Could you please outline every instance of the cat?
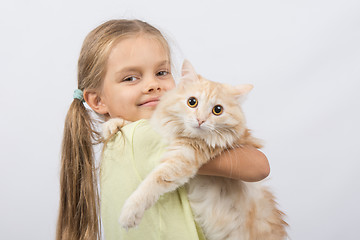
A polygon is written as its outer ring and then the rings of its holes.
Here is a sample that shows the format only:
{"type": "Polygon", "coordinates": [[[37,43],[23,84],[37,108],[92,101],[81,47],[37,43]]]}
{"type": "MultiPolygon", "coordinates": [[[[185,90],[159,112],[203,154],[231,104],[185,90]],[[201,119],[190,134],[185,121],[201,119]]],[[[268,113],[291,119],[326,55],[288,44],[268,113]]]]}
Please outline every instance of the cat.
{"type": "MultiPolygon", "coordinates": [[[[205,163],[227,149],[244,145],[251,145],[257,148],[261,147],[260,141],[252,136],[245,123],[245,119],[240,104],[253,87],[247,84],[232,86],[207,80],[197,74],[191,64],[185,60],[183,64],[181,81],[175,89],[169,91],[163,95],[150,121],[154,128],[169,141],[169,146],[160,163],[143,181],[124,204],[119,221],[122,226],[127,229],[138,225],[146,209],[150,208],[162,194],[172,191],[185,184],[188,192],[188,198],[197,222],[201,227],[207,239],[212,240],[234,239],[253,240],[276,240],[285,239],[287,235],[285,228],[287,224],[284,220],[284,213],[278,210],[272,193],[260,183],[251,183],[227,178],[201,175],[196,175],[198,169],[205,163]]],[[[104,132],[107,137],[128,122],[121,119],[112,119],[104,124],[104,132]]]]}

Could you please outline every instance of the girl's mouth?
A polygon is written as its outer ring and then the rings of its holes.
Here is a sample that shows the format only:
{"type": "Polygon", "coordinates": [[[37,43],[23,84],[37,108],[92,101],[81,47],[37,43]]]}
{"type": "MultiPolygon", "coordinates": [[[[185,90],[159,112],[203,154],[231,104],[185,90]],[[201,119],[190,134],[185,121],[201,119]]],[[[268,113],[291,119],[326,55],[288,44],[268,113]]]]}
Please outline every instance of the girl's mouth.
{"type": "Polygon", "coordinates": [[[159,102],[159,97],[155,97],[155,98],[148,99],[138,105],[141,106],[149,107],[156,106],[159,102]]]}
{"type": "Polygon", "coordinates": [[[155,106],[159,103],[158,99],[157,101],[150,101],[142,104],[139,106],[151,106],[149,107],[154,106],[155,106]]]}

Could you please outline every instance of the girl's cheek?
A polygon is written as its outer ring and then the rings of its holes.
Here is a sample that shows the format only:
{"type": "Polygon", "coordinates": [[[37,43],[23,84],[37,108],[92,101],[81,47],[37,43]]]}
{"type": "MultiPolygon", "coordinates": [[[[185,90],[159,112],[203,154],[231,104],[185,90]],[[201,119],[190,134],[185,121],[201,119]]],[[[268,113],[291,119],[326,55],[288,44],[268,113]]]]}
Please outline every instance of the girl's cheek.
{"type": "Polygon", "coordinates": [[[172,79],[169,84],[167,90],[171,90],[171,89],[175,88],[175,81],[172,79]]]}

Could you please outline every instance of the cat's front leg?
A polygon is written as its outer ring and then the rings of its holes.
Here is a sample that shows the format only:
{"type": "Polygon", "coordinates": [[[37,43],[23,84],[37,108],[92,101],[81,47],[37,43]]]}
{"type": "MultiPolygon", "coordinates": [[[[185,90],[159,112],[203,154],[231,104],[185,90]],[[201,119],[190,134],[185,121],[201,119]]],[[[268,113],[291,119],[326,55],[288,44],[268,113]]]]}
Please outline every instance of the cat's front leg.
{"type": "Polygon", "coordinates": [[[105,139],[106,139],[118,131],[124,126],[130,122],[121,118],[113,118],[102,124],[102,134],[105,139]]]}
{"type": "Polygon", "coordinates": [[[140,222],[143,216],[146,209],[145,210],[144,200],[140,188],[138,192],[138,190],[133,193],[125,202],[122,208],[120,217],[119,218],[119,223],[121,226],[127,230],[130,228],[137,227],[140,222]]]}
{"type": "Polygon", "coordinates": [[[120,225],[127,229],[138,225],[146,209],[147,209],[154,205],[158,198],[165,193],[170,192],[189,181],[189,179],[195,175],[199,167],[200,167],[195,158],[195,151],[190,147],[182,146],[178,146],[167,152],[164,157],[162,163],[149,174],[143,181],[136,190],[127,200],[123,206],[119,220],[120,225]]]}

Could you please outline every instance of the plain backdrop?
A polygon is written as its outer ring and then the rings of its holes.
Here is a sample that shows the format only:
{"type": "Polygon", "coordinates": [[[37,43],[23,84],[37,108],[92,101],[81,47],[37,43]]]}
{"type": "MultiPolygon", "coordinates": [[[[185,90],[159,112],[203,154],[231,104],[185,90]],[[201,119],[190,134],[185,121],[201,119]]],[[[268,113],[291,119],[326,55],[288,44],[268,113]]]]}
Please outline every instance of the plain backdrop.
{"type": "Polygon", "coordinates": [[[79,1],[22,1],[14,0],[0,2],[0,82],[1,92],[0,157],[1,163],[0,186],[0,239],[54,239],[59,199],[59,181],[60,149],[65,115],[72,100],[73,91],[77,86],[77,62],[82,42],[88,32],[107,20],[115,18],[137,18],[147,21],[162,30],[174,46],[175,58],[180,62],[185,57],[192,62],[196,70],[208,79],[232,84],[251,83],[255,86],[244,105],[249,126],[256,136],[265,140],[265,152],[271,164],[271,173],[267,182],[276,194],[280,208],[287,214],[287,220],[290,225],[289,234],[292,240],[360,240],[360,183],[359,179],[360,161],[360,1],[340,0],[269,1],[265,0],[243,1],[196,1],[192,0],[166,1],[127,0],[79,1]]]}

